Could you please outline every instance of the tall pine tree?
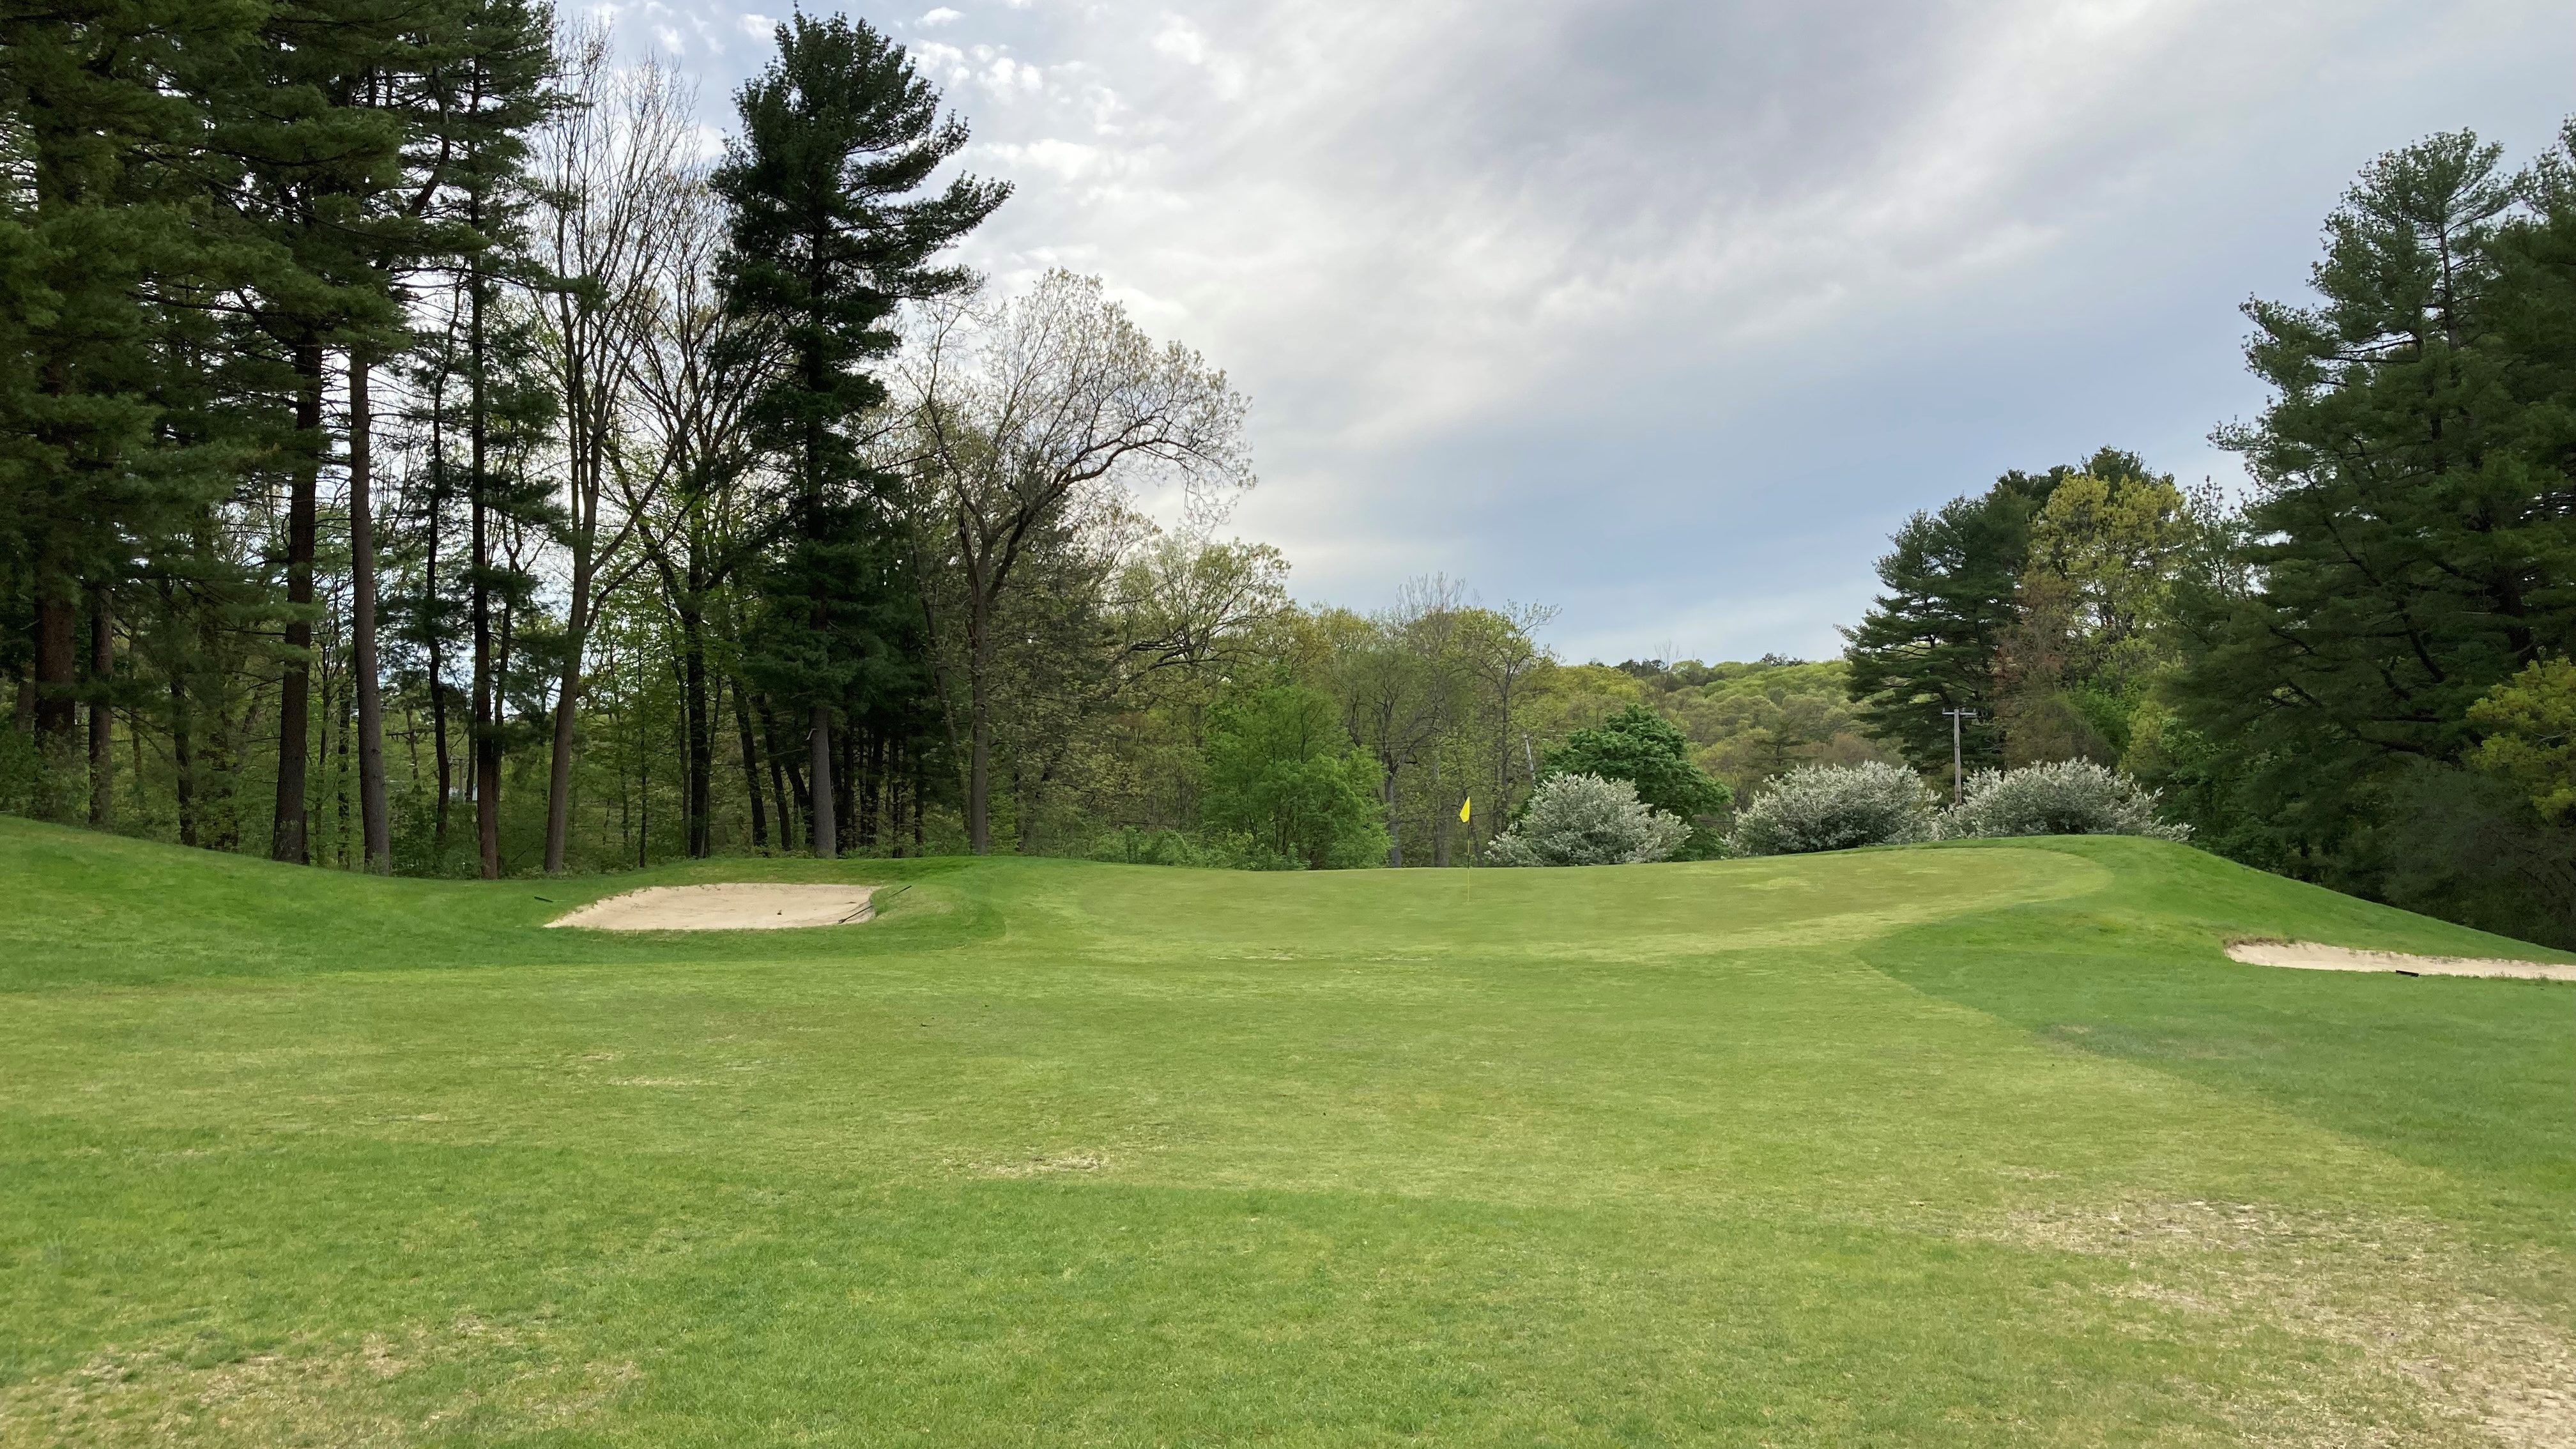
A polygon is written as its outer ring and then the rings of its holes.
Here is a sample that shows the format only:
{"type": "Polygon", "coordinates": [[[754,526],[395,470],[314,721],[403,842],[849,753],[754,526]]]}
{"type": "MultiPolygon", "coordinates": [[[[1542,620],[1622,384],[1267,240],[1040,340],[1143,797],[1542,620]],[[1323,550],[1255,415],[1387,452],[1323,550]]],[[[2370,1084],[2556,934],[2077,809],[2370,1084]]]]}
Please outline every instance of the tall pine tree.
{"type": "MultiPolygon", "coordinates": [[[[2566,851],[2500,814],[2469,828],[2454,818],[2478,792],[2459,764],[2478,739],[2469,706],[2520,669],[2576,643],[2576,439],[2569,426],[2576,323],[2567,240],[2576,223],[2564,156],[2524,179],[2503,172],[2499,149],[2457,132],[2385,155],[2365,170],[2330,220],[2310,304],[2253,301],[2249,363],[2275,395],[2256,423],[2220,436],[2244,455],[2258,489],[2246,513],[2252,588],[2195,600],[2195,651],[2177,690],[2183,715],[2204,739],[2227,742],[2239,761],[2230,788],[2244,814],[2267,823],[2274,859],[2344,886],[2457,913],[2479,889],[2460,876],[2462,848],[2433,838],[2479,836],[2485,854],[2566,851]]],[[[2498,900],[2542,888],[2528,882],[2492,887],[2498,900]]],[[[2481,921],[2509,931],[2531,928],[2489,913],[2481,921]]]]}
{"type": "Polygon", "coordinates": [[[1008,187],[963,176],[932,192],[931,177],[968,139],[963,122],[939,116],[939,93],[916,73],[903,50],[863,22],[797,16],[777,29],[778,57],[736,96],[741,128],[712,184],[735,210],[723,280],[729,308],[777,327],[789,357],[753,406],[755,437],[780,463],[788,481],[782,557],[771,578],[802,595],[791,626],[771,633],[769,674],[806,714],[812,850],[821,857],[836,853],[833,718],[868,658],[868,578],[882,576],[882,556],[898,547],[882,481],[863,455],[862,420],[887,394],[869,365],[897,348],[892,316],[904,301],[959,290],[971,280],[961,268],[935,266],[932,259],[983,221],[1006,198],[1008,187]]]}
{"type": "Polygon", "coordinates": [[[546,490],[526,475],[524,438],[542,423],[551,406],[532,358],[533,334],[526,320],[502,316],[504,287],[531,274],[522,236],[530,189],[528,133],[557,102],[546,84],[552,66],[550,9],[521,0],[457,0],[431,74],[438,137],[449,159],[442,173],[444,218],[461,229],[463,251],[454,260],[461,382],[462,486],[467,517],[466,612],[471,633],[470,750],[479,868],[486,879],[501,874],[500,814],[505,700],[505,614],[527,602],[534,580],[500,562],[496,549],[501,528],[541,516],[546,490]]]}
{"type": "MultiPolygon", "coordinates": [[[[1859,625],[1846,631],[1849,687],[1860,717],[1877,736],[1894,742],[1916,768],[1928,771],[1949,766],[1954,728],[1945,711],[1968,710],[1991,721],[1997,656],[2015,617],[2016,589],[2025,564],[2031,516],[2044,500],[2046,482],[2014,473],[1984,495],[1959,498],[1930,513],[1917,513],[1894,535],[1892,551],[1876,565],[1883,590],[1859,625]]],[[[1962,738],[1966,761],[1972,768],[1998,764],[2002,754],[2000,736],[1991,728],[1971,725],[1962,738]]]]}
{"type": "Polygon", "coordinates": [[[335,350],[381,348],[402,322],[383,263],[388,217],[368,201],[398,184],[406,135],[399,112],[370,103],[385,74],[412,59],[407,11],[377,0],[299,0],[270,7],[247,84],[228,89],[216,115],[216,151],[239,167],[236,175],[219,177],[218,194],[256,268],[240,294],[286,406],[280,442],[288,493],[284,565],[286,581],[272,857],[282,861],[309,861],[307,784],[320,475],[334,454],[325,414],[327,357],[335,350]]]}
{"type": "Polygon", "coordinates": [[[205,206],[191,161],[206,145],[211,92],[239,88],[237,54],[250,44],[263,8],[235,0],[70,0],[0,9],[0,381],[0,597],[27,640],[28,715],[55,786],[41,793],[40,809],[67,814],[80,794],[62,780],[75,770],[73,735],[82,679],[81,617],[96,614],[129,575],[144,544],[224,485],[219,472],[163,435],[163,365],[174,306],[190,305],[228,263],[199,226],[205,206]]]}

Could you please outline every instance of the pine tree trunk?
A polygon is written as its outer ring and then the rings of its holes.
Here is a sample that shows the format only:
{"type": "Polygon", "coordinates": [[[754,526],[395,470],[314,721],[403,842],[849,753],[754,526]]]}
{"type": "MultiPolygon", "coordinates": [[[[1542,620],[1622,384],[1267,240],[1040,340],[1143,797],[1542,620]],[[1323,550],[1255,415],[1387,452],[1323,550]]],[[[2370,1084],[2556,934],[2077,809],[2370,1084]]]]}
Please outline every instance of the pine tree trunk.
{"type": "Polygon", "coordinates": [[[193,848],[199,844],[196,804],[196,764],[193,734],[193,710],[182,667],[174,659],[168,678],[178,834],[182,846],[193,848]]]}
{"type": "Polygon", "coordinates": [[[783,850],[795,851],[801,847],[795,833],[805,799],[801,778],[793,757],[786,748],[776,719],[765,695],[756,701],[777,809],[779,846],[783,850]]]}
{"type": "MultiPolygon", "coordinates": [[[[58,574],[51,578],[39,571],[34,646],[35,662],[33,723],[39,749],[49,770],[69,767],[77,713],[76,596],[69,581],[58,574]]],[[[63,813],[68,813],[68,802],[63,802],[63,813]]]]}
{"type": "Polygon", "coordinates": [[[346,869],[350,864],[350,786],[352,775],[350,764],[350,740],[354,730],[354,687],[339,698],[333,717],[333,739],[330,747],[336,758],[334,835],[336,839],[336,858],[340,867],[346,869]]]}
{"type": "Polygon", "coordinates": [[[469,290],[470,589],[473,660],[470,741],[480,875],[485,879],[499,878],[498,824],[500,757],[495,704],[494,643],[489,580],[491,558],[486,494],[487,430],[482,288],[478,277],[469,290]]]}
{"type": "MultiPolygon", "coordinates": [[[[854,730],[844,729],[838,734],[836,746],[834,807],[836,824],[843,835],[849,833],[855,817],[854,782],[856,777],[854,739],[854,730]]],[[[840,836],[836,836],[836,851],[843,842],[840,836]]]]}
{"type": "Polygon", "coordinates": [[[810,836],[812,854],[819,859],[834,859],[838,850],[834,805],[831,714],[829,705],[817,703],[810,708],[809,743],[810,758],[808,787],[812,824],[810,836]]]}
{"type": "Polygon", "coordinates": [[[295,422],[297,449],[292,476],[288,526],[286,655],[281,680],[278,766],[271,858],[285,863],[310,863],[306,830],[312,630],[309,612],[315,597],[313,572],[317,526],[317,483],[322,454],[323,351],[318,341],[308,339],[295,345],[293,362],[298,381],[295,422]]]}
{"type": "Polygon", "coordinates": [[[713,855],[711,826],[713,755],[711,711],[703,615],[693,603],[680,611],[682,630],[682,680],[686,761],[686,846],[689,857],[702,859],[713,855]]]}
{"type": "MultiPolygon", "coordinates": [[[[227,706],[221,667],[221,620],[217,611],[200,603],[194,612],[195,664],[184,671],[199,684],[182,712],[196,735],[195,720],[204,721],[203,739],[194,749],[188,776],[194,783],[193,808],[202,847],[227,852],[239,846],[239,794],[233,768],[236,761],[234,724],[227,706]]],[[[193,523],[191,545],[199,564],[210,566],[215,553],[213,509],[201,509],[193,523]]]]}
{"type": "Polygon", "coordinates": [[[356,688],[358,765],[364,868],[378,874],[390,873],[390,829],[383,743],[383,719],[377,632],[377,584],[371,492],[370,360],[353,354],[349,361],[349,519],[352,559],[352,654],[356,688]]]}
{"type": "MultiPolygon", "coordinates": [[[[448,727],[447,690],[442,680],[433,672],[428,685],[432,706],[433,759],[437,783],[437,796],[434,815],[434,842],[436,850],[443,860],[451,826],[452,797],[455,786],[454,763],[448,727]]],[[[434,671],[438,662],[438,651],[430,650],[434,671]]]]}
{"type": "Polygon", "coordinates": [[[437,620],[439,545],[444,509],[444,465],[439,443],[444,425],[434,413],[431,424],[432,488],[424,531],[424,568],[422,588],[424,623],[424,648],[428,665],[427,687],[431,704],[433,751],[437,785],[434,813],[433,846],[443,869],[449,837],[454,773],[448,726],[448,701],[444,676],[445,652],[442,646],[443,631],[437,620]]]}
{"type": "Polygon", "coordinates": [[[728,690],[734,714],[749,806],[754,848],[767,848],[769,841],[765,807],[759,774],[758,759],[748,703],[740,681],[735,679],[728,690]]]}
{"type": "Polygon", "coordinates": [[[890,856],[901,859],[905,854],[902,832],[904,801],[901,770],[903,761],[903,750],[899,741],[889,745],[886,797],[887,826],[885,840],[890,856]]]}
{"type": "Polygon", "coordinates": [[[884,729],[871,731],[865,757],[867,761],[864,792],[860,808],[859,839],[863,846],[875,847],[881,840],[881,809],[884,792],[888,742],[884,729]]]}
{"type": "Polygon", "coordinates": [[[573,755],[586,640],[591,624],[589,601],[593,570],[586,539],[576,543],[561,671],[551,739],[544,870],[551,875],[564,871],[570,819],[573,755]]]}
{"type": "MultiPolygon", "coordinates": [[[[75,638],[79,588],[63,534],[71,520],[58,518],[39,524],[39,552],[33,578],[36,610],[34,648],[35,692],[33,721],[44,779],[38,807],[40,815],[69,824],[74,806],[65,785],[73,765],[78,675],[75,638]]],[[[86,139],[59,125],[39,127],[29,174],[39,214],[72,201],[82,170],[56,153],[65,143],[86,144],[86,139]]],[[[67,360],[59,349],[41,365],[39,392],[60,399],[70,392],[67,360]]],[[[54,474],[64,486],[66,500],[79,497],[67,469],[54,474]]],[[[13,120],[24,113],[13,108],[13,120]]]]}
{"type": "Polygon", "coordinates": [[[645,742],[645,732],[639,720],[636,754],[637,762],[637,786],[636,865],[640,868],[647,863],[649,848],[650,791],[650,754],[645,742]]]}
{"type": "Polygon", "coordinates": [[[106,828],[112,823],[113,801],[112,743],[113,707],[109,696],[114,664],[112,619],[109,591],[102,585],[90,589],[90,690],[88,744],[89,787],[88,822],[94,828],[106,828]]]}
{"type": "Polygon", "coordinates": [[[970,852],[979,856],[988,853],[990,841],[989,818],[991,753],[986,602],[979,587],[971,591],[968,610],[969,760],[966,811],[970,852]]]}
{"type": "MultiPolygon", "coordinates": [[[[226,705],[220,674],[216,674],[205,714],[209,727],[200,756],[203,765],[199,806],[201,819],[212,827],[205,847],[223,853],[234,853],[242,847],[243,807],[238,778],[242,740],[248,736],[256,708],[255,698],[237,721],[226,705]]],[[[200,645],[206,660],[218,660],[219,626],[213,609],[200,610],[200,645]]]]}
{"type": "Polygon", "coordinates": [[[788,848],[809,851],[811,836],[810,800],[803,759],[791,751],[783,752],[783,769],[786,785],[792,797],[794,814],[790,817],[798,822],[802,834],[797,842],[791,842],[788,848]]]}

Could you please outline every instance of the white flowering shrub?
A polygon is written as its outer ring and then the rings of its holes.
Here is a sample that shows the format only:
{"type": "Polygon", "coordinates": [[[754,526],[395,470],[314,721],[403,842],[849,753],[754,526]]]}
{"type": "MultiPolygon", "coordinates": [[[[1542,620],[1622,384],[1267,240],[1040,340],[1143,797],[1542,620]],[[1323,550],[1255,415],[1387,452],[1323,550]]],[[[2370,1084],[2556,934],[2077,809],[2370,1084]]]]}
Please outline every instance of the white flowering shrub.
{"type": "Polygon", "coordinates": [[[1729,839],[1730,853],[1755,856],[1814,852],[1931,839],[1934,827],[1934,797],[1921,780],[1908,770],[1887,763],[1872,762],[1848,766],[1804,765],[1770,782],[1737,818],[1729,839]]]}
{"type": "Polygon", "coordinates": [[[2071,760],[2025,766],[2005,772],[1982,770],[1966,782],[1961,803],[1943,815],[1940,831],[1945,838],[2101,834],[2139,835],[2178,841],[2189,838],[2188,826],[2162,822],[2155,813],[2156,792],[2140,787],[2131,777],[2089,761],[2071,760]]]}
{"type": "Polygon", "coordinates": [[[1587,774],[1561,774],[1542,781],[1519,822],[1492,843],[1488,858],[1497,865],[1557,866],[1644,863],[1667,859],[1690,836],[1690,823],[1639,802],[1633,783],[1587,774]]]}

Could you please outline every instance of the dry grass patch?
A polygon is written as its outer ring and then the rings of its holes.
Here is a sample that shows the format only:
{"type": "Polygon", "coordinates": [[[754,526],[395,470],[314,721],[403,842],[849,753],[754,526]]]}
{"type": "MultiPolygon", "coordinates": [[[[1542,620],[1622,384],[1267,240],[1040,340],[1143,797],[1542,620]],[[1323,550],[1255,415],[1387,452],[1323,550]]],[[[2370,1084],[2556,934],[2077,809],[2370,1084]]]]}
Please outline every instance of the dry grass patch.
{"type": "Polygon", "coordinates": [[[1967,1235],[2020,1246],[2124,1260],[2140,1277],[2101,1291],[2189,1316],[2203,1335],[2215,1328],[2240,1353],[2262,1353],[2285,1337],[2335,1346],[2318,1374],[2281,1355],[2266,1374],[2277,1394],[2219,1406],[2259,1442],[2306,1445],[2503,1445],[2518,1449],[2576,1449],[2576,1341],[2564,1327],[2473,1286],[2487,1272],[2452,1234],[2428,1222],[2284,1210],[2248,1203],[2138,1201],[2104,1205],[2057,1205],[2015,1213],[1999,1229],[1967,1235]]]}
{"type": "Polygon", "coordinates": [[[492,1325],[467,1316],[439,1329],[365,1335],[354,1344],[309,1342],[209,1363],[179,1344],[106,1349],[67,1373],[24,1381],[0,1392],[0,1447],[166,1445],[249,1446],[398,1446],[429,1442],[498,1426],[574,1428],[593,1419],[642,1374],[634,1363],[568,1363],[537,1330],[492,1325]]]}

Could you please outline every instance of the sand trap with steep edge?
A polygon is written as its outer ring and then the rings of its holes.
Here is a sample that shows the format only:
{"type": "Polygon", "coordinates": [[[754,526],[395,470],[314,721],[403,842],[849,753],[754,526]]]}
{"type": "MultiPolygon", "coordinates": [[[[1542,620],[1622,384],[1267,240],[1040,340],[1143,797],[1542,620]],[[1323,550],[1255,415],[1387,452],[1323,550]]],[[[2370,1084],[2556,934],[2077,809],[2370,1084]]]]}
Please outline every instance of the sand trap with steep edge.
{"type": "Polygon", "coordinates": [[[862,923],[871,918],[871,886],[730,883],[645,888],[600,900],[549,922],[547,926],[629,931],[776,929],[862,923]]]}
{"type": "Polygon", "coordinates": [[[2576,981],[2576,964],[2554,964],[2509,959],[2426,956],[2284,941],[2242,941],[2229,943],[2225,949],[2229,958],[2249,964],[2302,969],[2408,973],[2418,975],[2497,977],[2576,981]]]}

